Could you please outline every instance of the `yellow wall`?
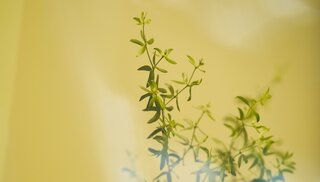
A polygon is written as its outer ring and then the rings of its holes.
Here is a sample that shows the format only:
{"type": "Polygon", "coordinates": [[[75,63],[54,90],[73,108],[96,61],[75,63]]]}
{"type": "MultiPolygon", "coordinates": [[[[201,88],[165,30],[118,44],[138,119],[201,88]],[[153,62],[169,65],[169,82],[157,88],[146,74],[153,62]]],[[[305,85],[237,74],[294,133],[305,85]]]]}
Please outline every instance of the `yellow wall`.
{"type": "MultiPolygon", "coordinates": [[[[138,103],[137,99],[141,92],[137,86],[143,83],[145,75],[137,73],[136,69],[144,60],[140,58],[135,58],[136,48],[127,41],[138,36],[138,28],[130,19],[144,9],[152,19],[152,23],[147,30],[159,46],[175,48],[175,57],[179,60],[181,71],[189,68],[184,59],[186,53],[205,58],[207,68],[204,85],[194,91],[195,105],[211,101],[218,123],[228,113],[234,112],[234,96],[242,94],[253,95],[263,90],[279,71],[283,76],[282,81],[272,88],[273,100],[263,111],[263,120],[272,128],[271,132],[283,140],[283,147],[294,152],[297,165],[296,173],[288,177],[289,181],[306,181],[315,182],[320,180],[319,114],[320,86],[320,5],[318,1],[304,0],[229,0],[225,1],[209,0],[196,1],[186,0],[125,0],[121,1],[83,0],[1,0],[0,5],[0,177],[0,182],[79,182],[126,181],[120,169],[129,163],[125,153],[126,148],[137,154],[142,171],[146,176],[157,167],[157,162],[148,155],[146,148],[152,142],[144,140],[151,128],[145,122],[148,116],[141,112],[142,104],[138,103]]],[[[218,135],[224,133],[211,124],[206,124],[218,135]]],[[[192,117],[194,110],[188,105],[185,112],[192,117]]],[[[167,68],[171,71],[181,72],[173,68],[167,68]]]]}

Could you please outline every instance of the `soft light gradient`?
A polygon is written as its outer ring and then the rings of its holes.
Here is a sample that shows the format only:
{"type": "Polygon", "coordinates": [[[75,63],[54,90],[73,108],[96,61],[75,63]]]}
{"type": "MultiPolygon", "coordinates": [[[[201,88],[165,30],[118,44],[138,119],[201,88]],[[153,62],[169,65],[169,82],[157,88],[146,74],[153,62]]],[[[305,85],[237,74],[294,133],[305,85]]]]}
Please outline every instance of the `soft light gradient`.
{"type": "MultiPolygon", "coordinates": [[[[145,75],[137,72],[136,68],[145,60],[135,57],[137,48],[127,40],[138,36],[138,28],[131,19],[142,11],[147,11],[152,23],[147,29],[148,34],[155,37],[155,43],[164,48],[171,47],[175,49],[174,55],[179,62],[179,69],[167,67],[171,71],[179,73],[190,68],[185,62],[185,55],[189,54],[206,59],[207,72],[204,81],[204,85],[194,90],[195,106],[211,101],[217,122],[221,122],[224,116],[235,111],[234,96],[239,95],[255,95],[271,84],[273,97],[271,102],[262,112],[263,121],[270,127],[272,133],[283,140],[283,148],[294,152],[298,170],[287,178],[289,182],[316,182],[320,180],[320,113],[320,2],[316,0],[149,0],[124,0],[118,1],[100,0],[0,0],[0,178],[0,182],[87,182],[128,181],[126,175],[120,169],[130,163],[125,151],[129,150],[137,155],[137,161],[141,174],[150,178],[158,168],[158,162],[148,154],[147,147],[153,143],[145,139],[152,127],[146,124],[147,116],[141,111],[143,104],[137,101],[142,91],[137,87],[145,80],[145,75]],[[280,83],[275,84],[271,81],[278,74],[282,75],[280,83]]],[[[218,130],[213,123],[207,123],[207,127],[213,134],[224,135],[226,130],[218,130]]],[[[191,104],[187,104],[184,112],[191,117],[196,114],[191,104]]],[[[190,179],[182,176],[181,180],[190,179]]]]}

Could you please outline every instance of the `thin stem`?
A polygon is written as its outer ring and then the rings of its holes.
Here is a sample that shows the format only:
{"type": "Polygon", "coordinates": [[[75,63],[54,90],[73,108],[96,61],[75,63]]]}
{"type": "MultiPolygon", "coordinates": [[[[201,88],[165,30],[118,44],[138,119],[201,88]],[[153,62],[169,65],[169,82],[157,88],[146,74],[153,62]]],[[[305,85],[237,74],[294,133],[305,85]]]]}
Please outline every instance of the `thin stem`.
{"type": "Polygon", "coordinates": [[[155,68],[157,66],[164,57],[163,55],[157,62],[155,65],[155,68]]]}
{"type": "Polygon", "coordinates": [[[193,130],[191,139],[190,144],[190,148],[192,146],[194,139],[195,136],[195,132],[198,127],[198,125],[205,113],[206,112],[202,112],[202,113],[196,122],[194,127],[193,130]]]}
{"type": "Polygon", "coordinates": [[[145,25],[143,22],[142,27],[142,33],[144,37],[143,40],[145,45],[143,46],[145,46],[148,58],[149,61],[151,66],[154,68],[154,64],[153,66],[152,62],[148,48],[145,34],[145,25]]]}
{"type": "Polygon", "coordinates": [[[187,84],[179,91],[164,105],[167,105],[168,104],[174,99],[182,92],[187,88],[189,87],[189,85],[191,82],[195,72],[197,69],[197,67],[195,67],[187,84]]]}
{"type": "Polygon", "coordinates": [[[243,149],[239,149],[241,150],[232,158],[235,158],[243,153],[256,147],[260,145],[260,143],[257,143],[257,144],[247,147],[243,149]]]}

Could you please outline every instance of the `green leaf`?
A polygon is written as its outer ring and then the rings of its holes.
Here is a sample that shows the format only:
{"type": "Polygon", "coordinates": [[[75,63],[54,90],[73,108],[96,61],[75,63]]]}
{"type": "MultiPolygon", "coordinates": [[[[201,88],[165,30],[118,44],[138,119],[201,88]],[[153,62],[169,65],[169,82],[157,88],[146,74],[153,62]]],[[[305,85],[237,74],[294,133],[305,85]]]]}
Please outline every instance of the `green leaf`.
{"type": "Polygon", "coordinates": [[[158,128],[155,130],[147,137],[148,139],[151,138],[161,131],[162,131],[162,128],[158,128]]]}
{"type": "Polygon", "coordinates": [[[255,111],[253,111],[253,113],[255,117],[257,122],[261,121],[260,120],[260,115],[255,111]]]}
{"type": "Polygon", "coordinates": [[[208,158],[210,155],[209,151],[206,147],[200,146],[200,150],[201,148],[206,154],[208,158]]]}
{"type": "Polygon", "coordinates": [[[156,135],[158,136],[153,137],[153,139],[162,144],[164,144],[165,140],[166,139],[162,136],[156,135]]]}
{"type": "Polygon", "coordinates": [[[280,170],[283,172],[289,173],[293,173],[294,171],[290,169],[286,169],[288,168],[280,170]]]}
{"type": "Polygon", "coordinates": [[[130,42],[134,43],[141,46],[144,46],[144,43],[136,39],[131,39],[130,42]]]}
{"type": "Polygon", "coordinates": [[[176,106],[178,111],[180,112],[179,101],[178,102],[178,97],[177,95],[175,101],[176,99],[176,106]]]}
{"type": "Polygon", "coordinates": [[[224,127],[225,126],[231,130],[232,132],[231,137],[233,134],[235,129],[230,125],[226,123],[224,123],[224,127]]]}
{"type": "Polygon", "coordinates": [[[166,50],[165,53],[167,55],[169,55],[173,50],[174,49],[170,48],[166,50]]]}
{"type": "Polygon", "coordinates": [[[171,95],[175,94],[174,93],[174,89],[172,85],[168,84],[165,85],[167,86],[169,90],[171,95]]]}
{"type": "Polygon", "coordinates": [[[150,39],[146,42],[150,45],[154,43],[154,39],[152,38],[150,39]]]}
{"type": "Polygon", "coordinates": [[[152,148],[148,148],[148,149],[153,155],[158,156],[159,156],[161,152],[158,150],[156,150],[152,148]]]}
{"type": "Polygon", "coordinates": [[[258,158],[255,158],[253,162],[249,168],[250,169],[257,165],[258,163],[258,158]]]}
{"type": "Polygon", "coordinates": [[[247,105],[250,106],[250,105],[249,101],[245,98],[241,96],[239,96],[235,97],[247,105]]]}
{"type": "Polygon", "coordinates": [[[274,142],[268,142],[267,144],[263,149],[263,153],[264,155],[268,155],[268,152],[274,142]]]}
{"type": "Polygon", "coordinates": [[[153,117],[148,121],[149,124],[154,122],[157,121],[160,117],[160,113],[158,110],[153,117]]]}
{"type": "Polygon", "coordinates": [[[252,182],[268,182],[262,178],[258,178],[251,181],[252,182]]]}
{"type": "Polygon", "coordinates": [[[240,115],[239,119],[242,120],[244,119],[244,114],[241,108],[238,108],[239,114],[240,115]]]}
{"type": "Polygon", "coordinates": [[[147,94],[142,95],[139,100],[140,101],[141,101],[146,98],[149,97],[153,96],[152,95],[151,93],[147,93],[147,94]]]}
{"type": "Polygon", "coordinates": [[[172,80],[172,82],[183,85],[187,84],[183,81],[172,80]]]}
{"type": "Polygon", "coordinates": [[[166,61],[172,64],[178,64],[173,60],[171,59],[166,56],[164,57],[166,61]]]}
{"type": "Polygon", "coordinates": [[[196,66],[194,58],[189,55],[187,55],[188,59],[189,62],[194,66],[196,66]]]}
{"type": "Polygon", "coordinates": [[[171,111],[173,110],[173,106],[168,106],[170,107],[166,107],[166,110],[170,112],[171,111]]]}
{"type": "Polygon", "coordinates": [[[168,71],[164,69],[157,67],[155,67],[156,69],[163,73],[167,73],[168,71]]]}
{"type": "Polygon", "coordinates": [[[167,90],[163,88],[158,88],[158,90],[162,93],[167,93],[167,90]]]}
{"type": "Polygon", "coordinates": [[[240,155],[238,159],[238,168],[242,167],[241,166],[242,161],[243,157],[243,155],[240,155]]]}
{"type": "Polygon", "coordinates": [[[200,85],[202,81],[202,79],[198,80],[196,80],[191,83],[190,85],[193,85],[191,86],[196,85],[200,85]]]}
{"type": "Polygon", "coordinates": [[[146,92],[151,93],[153,93],[151,91],[146,88],[142,86],[139,87],[146,92]]]}
{"type": "Polygon", "coordinates": [[[153,69],[149,66],[147,65],[143,65],[145,66],[142,66],[136,70],[143,71],[150,71],[153,69]]]}
{"type": "Polygon", "coordinates": [[[142,46],[140,50],[138,52],[137,57],[141,55],[145,52],[146,48],[145,46],[142,46]]]}
{"type": "Polygon", "coordinates": [[[136,17],[133,17],[133,19],[139,24],[137,25],[141,24],[141,22],[140,18],[136,17]]]}
{"type": "Polygon", "coordinates": [[[190,85],[189,90],[189,96],[187,100],[188,101],[190,101],[192,97],[192,87],[190,85]]]}
{"type": "Polygon", "coordinates": [[[230,173],[234,176],[236,176],[235,167],[233,162],[234,160],[230,155],[229,157],[229,161],[228,159],[230,168],[230,173]]]}
{"type": "Polygon", "coordinates": [[[158,48],[154,48],[161,56],[162,54],[162,50],[158,48]]]}

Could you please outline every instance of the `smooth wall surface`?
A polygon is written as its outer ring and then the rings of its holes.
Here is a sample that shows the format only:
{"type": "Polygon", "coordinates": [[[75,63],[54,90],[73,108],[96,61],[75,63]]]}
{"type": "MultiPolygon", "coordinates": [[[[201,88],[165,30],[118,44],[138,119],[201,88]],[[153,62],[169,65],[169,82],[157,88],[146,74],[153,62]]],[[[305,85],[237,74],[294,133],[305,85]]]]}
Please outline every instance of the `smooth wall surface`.
{"type": "MultiPolygon", "coordinates": [[[[175,49],[174,55],[179,66],[167,69],[178,74],[190,68],[185,59],[186,53],[206,59],[206,71],[204,84],[194,91],[195,101],[185,107],[186,117],[193,117],[196,113],[192,106],[211,102],[216,120],[221,123],[224,116],[235,111],[234,97],[238,95],[255,95],[270,86],[272,90],[273,100],[262,110],[263,120],[271,129],[271,133],[283,140],[283,148],[294,152],[298,170],[287,178],[291,182],[306,181],[315,182],[320,180],[320,114],[320,3],[315,0],[229,0],[225,1],[213,0],[123,0],[119,1],[101,0],[14,0],[0,0],[0,182],[88,182],[127,181],[126,177],[120,169],[130,163],[125,151],[129,150],[137,155],[137,164],[142,174],[150,178],[158,167],[158,163],[147,153],[147,147],[154,144],[145,139],[152,127],[145,123],[149,116],[141,111],[143,104],[137,102],[141,92],[138,86],[145,82],[145,76],[135,70],[147,58],[136,58],[136,47],[127,41],[139,36],[139,30],[131,18],[146,10],[153,23],[147,28],[148,34],[154,37],[158,46],[165,48],[171,47],[175,49]],[[280,74],[282,80],[276,83],[272,80],[280,74]]],[[[224,135],[226,131],[217,129],[211,122],[203,125],[217,135],[224,135]]]]}

